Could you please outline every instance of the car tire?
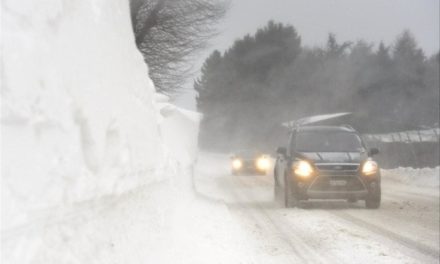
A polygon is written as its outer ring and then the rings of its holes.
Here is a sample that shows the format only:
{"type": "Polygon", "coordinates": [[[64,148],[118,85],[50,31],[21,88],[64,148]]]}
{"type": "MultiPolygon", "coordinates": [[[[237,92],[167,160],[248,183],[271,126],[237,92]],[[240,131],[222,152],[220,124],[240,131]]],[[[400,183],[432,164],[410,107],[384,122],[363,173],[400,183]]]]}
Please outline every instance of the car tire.
{"type": "Polygon", "coordinates": [[[277,202],[281,200],[282,196],[282,194],[280,186],[279,187],[277,183],[274,183],[274,201],[277,202]]]}
{"type": "Polygon", "coordinates": [[[292,188],[291,187],[293,183],[291,179],[290,180],[287,174],[285,174],[284,194],[284,205],[286,208],[297,207],[298,205],[298,201],[296,197],[292,192],[292,188]]]}
{"type": "Polygon", "coordinates": [[[282,191],[277,178],[277,170],[275,166],[274,171],[273,177],[274,191],[274,201],[277,202],[282,200],[282,191]]]}
{"type": "Polygon", "coordinates": [[[365,204],[366,208],[371,209],[376,209],[380,207],[381,199],[381,188],[379,183],[377,186],[378,187],[374,187],[370,188],[369,193],[366,199],[365,200],[365,204]]]}

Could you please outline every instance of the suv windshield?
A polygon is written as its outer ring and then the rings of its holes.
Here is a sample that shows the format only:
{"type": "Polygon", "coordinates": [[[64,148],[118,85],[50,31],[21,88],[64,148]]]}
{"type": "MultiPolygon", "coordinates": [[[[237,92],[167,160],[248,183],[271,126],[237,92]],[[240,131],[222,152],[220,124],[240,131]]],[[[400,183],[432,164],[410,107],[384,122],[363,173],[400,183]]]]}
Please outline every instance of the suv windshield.
{"type": "Polygon", "coordinates": [[[296,137],[292,147],[297,152],[360,152],[364,149],[362,145],[360,137],[356,133],[333,131],[304,131],[296,134],[296,137]]]}
{"type": "Polygon", "coordinates": [[[241,150],[236,153],[236,156],[244,158],[254,158],[259,156],[262,154],[259,151],[255,150],[241,150]]]}

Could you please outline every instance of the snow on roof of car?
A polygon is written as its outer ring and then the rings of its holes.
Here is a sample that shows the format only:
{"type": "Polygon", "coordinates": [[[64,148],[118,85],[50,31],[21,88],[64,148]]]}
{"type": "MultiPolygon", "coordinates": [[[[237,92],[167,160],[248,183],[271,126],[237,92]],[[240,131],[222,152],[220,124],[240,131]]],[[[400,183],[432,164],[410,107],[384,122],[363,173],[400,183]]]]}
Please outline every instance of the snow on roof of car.
{"type": "Polygon", "coordinates": [[[351,132],[357,132],[350,126],[342,125],[344,126],[302,126],[298,128],[297,127],[297,131],[332,131],[351,132]]]}

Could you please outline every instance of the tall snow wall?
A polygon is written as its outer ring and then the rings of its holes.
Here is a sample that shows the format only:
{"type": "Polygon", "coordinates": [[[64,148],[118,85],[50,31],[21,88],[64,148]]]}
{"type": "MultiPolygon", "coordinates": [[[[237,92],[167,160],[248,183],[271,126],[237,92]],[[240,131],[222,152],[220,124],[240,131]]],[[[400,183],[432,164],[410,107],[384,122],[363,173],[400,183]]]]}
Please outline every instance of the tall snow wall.
{"type": "Polygon", "coordinates": [[[165,174],[160,170],[171,162],[178,162],[189,165],[194,159],[195,141],[198,127],[196,114],[189,115],[168,103],[164,96],[157,96],[146,66],[141,55],[136,48],[130,22],[128,0],[46,0],[42,1],[26,0],[3,0],[1,4],[2,27],[1,84],[1,192],[2,232],[32,221],[42,211],[77,202],[95,199],[102,196],[119,194],[144,184],[160,180],[165,174]]]}

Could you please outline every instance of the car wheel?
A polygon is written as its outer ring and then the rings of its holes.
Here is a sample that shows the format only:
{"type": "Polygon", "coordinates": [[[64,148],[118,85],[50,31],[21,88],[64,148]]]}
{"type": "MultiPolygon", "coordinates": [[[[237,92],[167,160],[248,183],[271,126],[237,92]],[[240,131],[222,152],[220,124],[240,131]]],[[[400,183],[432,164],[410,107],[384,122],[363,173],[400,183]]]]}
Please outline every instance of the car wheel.
{"type": "Polygon", "coordinates": [[[279,187],[277,183],[276,183],[274,183],[274,201],[277,202],[281,200],[281,196],[282,192],[281,193],[280,186],[279,187]]]}
{"type": "Polygon", "coordinates": [[[284,194],[284,204],[286,208],[294,207],[298,206],[298,201],[296,197],[292,192],[292,188],[291,187],[293,183],[292,182],[287,175],[286,173],[285,175],[284,194]]]}
{"type": "Polygon", "coordinates": [[[274,185],[274,201],[277,202],[281,200],[282,195],[282,191],[279,183],[277,177],[277,170],[275,166],[274,171],[273,183],[274,185]]]}
{"type": "Polygon", "coordinates": [[[376,209],[380,207],[381,199],[381,189],[380,185],[376,185],[378,186],[372,186],[369,191],[369,193],[366,199],[365,200],[365,204],[366,208],[371,209],[376,209]]]}

